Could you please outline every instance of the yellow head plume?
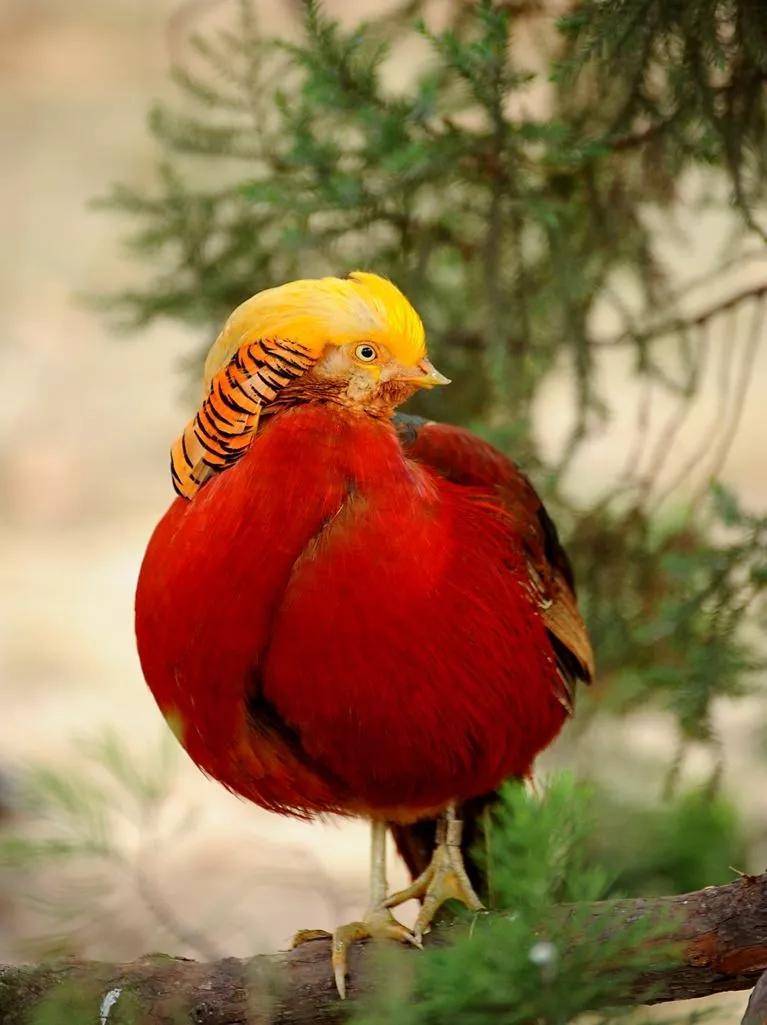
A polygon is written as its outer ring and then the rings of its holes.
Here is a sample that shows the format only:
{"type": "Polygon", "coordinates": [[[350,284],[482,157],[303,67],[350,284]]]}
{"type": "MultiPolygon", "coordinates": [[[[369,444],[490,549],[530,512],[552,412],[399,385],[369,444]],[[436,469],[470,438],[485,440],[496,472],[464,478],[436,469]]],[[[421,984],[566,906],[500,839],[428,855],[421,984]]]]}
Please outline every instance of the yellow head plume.
{"type": "Polygon", "coordinates": [[[385,345],[393,357],[405,366],[414,365],[425,356],[425,332],[420,318],[406,297],[388,280],[372,273],[355,271],[346,278],[331,277],[299,280],[260,292],[240,305],[231,315],[209,353],[205,365],[205,388],[206,394],[214,376],[246,342],[260,338],[289,340],[302,346],[313,359],[319,358],[327,345],[343,345],[356,341],[369,341],[385,345]]]}
{"type": "Polygon", "coordinates": [[[390,281],[373,274],[357,271],[345,279],[331,277],[296,281],[258,293],[234,310],[209,353],[205,365],[203,402],[170,450],[173,485],[178,494],[191,499],[207,478],[239,459],[253,440],[263,411],[274,403],[283,387],[306,372],[320,359],[326,347],[368,342],[384,348],[401,367],[419,367],[417,385],[424,386],[447,382],[425,359],[425,336],[422,322],[408,300],[390,281]]]}

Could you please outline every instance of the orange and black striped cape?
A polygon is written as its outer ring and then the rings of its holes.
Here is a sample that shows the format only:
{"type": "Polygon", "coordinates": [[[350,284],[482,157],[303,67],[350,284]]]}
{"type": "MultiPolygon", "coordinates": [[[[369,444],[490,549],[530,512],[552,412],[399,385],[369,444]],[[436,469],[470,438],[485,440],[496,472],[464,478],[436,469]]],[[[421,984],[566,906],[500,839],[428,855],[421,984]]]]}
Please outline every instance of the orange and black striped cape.
{"type": "Polygon", "coordinates": [[[226,468],[241,457],[252,441],[265,408],[272,405],[282,389],[305,372],[316,361],[307,348],[296,342],[279,339],[260,339],[243,344],[226,365],[213,376],[208,393],[194,417],[171,448],[171,474],[174,488],[178,495],[191,499],[205,480],[212,474],[226,468]]]}

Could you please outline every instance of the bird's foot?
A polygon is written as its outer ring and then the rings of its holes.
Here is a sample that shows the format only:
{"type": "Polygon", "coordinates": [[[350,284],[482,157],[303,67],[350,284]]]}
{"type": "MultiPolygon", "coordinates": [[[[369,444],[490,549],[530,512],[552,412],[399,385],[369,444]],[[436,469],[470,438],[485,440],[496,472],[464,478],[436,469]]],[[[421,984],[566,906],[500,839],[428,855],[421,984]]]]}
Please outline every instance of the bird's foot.
{"type": "Polygon", "coordinates": [[[384,908],[394,907],[414,898],[419,898],[423,901],[412,932],[415,939],[420,944],[424,933],[428,931],[439,908],[448,900],[456,899],[472,911],[483,911],[484,906],[476,893],[466,872],[461,852],[461,821],[452,820],[438,822],[437,841],[430,864],[409,886],[393,894],[384,901],[384,908]]]}
{"type": "Polygon", "coordinates": [[[387,907],[381,905],[368,911],[363,920],[349,923],[338,928],[331,934],[323,930],[301,930],[294,937],[292,943],[293,948],[305,942],[320,938],[331,938],[331,959],[336,986],[341,999],[345,999],[348,952],[351,945],[358,940],[371,939],[387,939],[410,944],[420,948],[422,944],[407,928],[397,921],[387,907]]]}

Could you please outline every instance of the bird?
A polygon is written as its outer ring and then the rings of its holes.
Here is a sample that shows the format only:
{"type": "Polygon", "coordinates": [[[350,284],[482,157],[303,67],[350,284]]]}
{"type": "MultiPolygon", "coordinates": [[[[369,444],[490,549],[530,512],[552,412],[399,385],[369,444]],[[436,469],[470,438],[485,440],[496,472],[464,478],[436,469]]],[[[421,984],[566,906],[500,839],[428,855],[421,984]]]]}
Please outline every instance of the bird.
{"type": "Polygon", "coordinates": [[[484,907],[467,867],[463,814],[471,816],[506,779],[530,777],[535,757],[555,739],[572,709],[576,685],[590,682],[595,671],[588,633],[578,609],[572,571],[553,524],[529,480],[508,456],[466,429],[402,413],[397,407],[417,392],[449,384],[427,355],[425,327],[411,303],[393,282],[372,272],[354,271],[345,276],[298,280],[261,291],[234,310],[207,355],[200,406],[171,449],[171,477],[177,495],[151,536],[140,570],[135,601],[136,638],[143,675],[173,732],[197,766],[232,792],[272,812],[308,819],[327,814],[367,818],[371,828],[370,904],[361,920],[336,927],[331,944],[332,969],[340,996],[345,997],[349,946],[360,938],[388,938],[419,947],[444,902],[454,898],[476,913],[484,907]],[[414,876],[409,886],[389,894],[386,873],[386,835],[390,828],[414,876]],[[412,897],[422,901],[415,924],[408,930],[392,911],[412,897]]]}

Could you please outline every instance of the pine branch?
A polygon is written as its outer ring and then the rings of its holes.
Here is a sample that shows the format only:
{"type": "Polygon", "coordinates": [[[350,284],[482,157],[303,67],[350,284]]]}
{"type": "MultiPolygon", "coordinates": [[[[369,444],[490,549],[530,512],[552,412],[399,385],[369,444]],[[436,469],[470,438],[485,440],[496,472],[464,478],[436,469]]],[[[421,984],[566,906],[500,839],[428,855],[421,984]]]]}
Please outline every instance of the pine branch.
{"type": "MultiPolygon", "coordinates": [[[[148,955],[127,965],[73,960],[44,965],[0,968],[0,1019],[6,1025],[25,1025],[45,1008],[45,1020],[90,1021],[130,1020],[135,1025],[162,1025],[175,1020],[193,1021],[199,1025],[241,1025],[248,1021],[267,1021],[280,1025],[305,1025],[319,1021],[325,1025],[344,1020],[348,1007],[338,1001],[332,981],[328,941],[320,938],[287,953],[257,956],[247,960],[228,958],[208,964],[162,955],[148,955]]],[[[587,906],[588,915],[598,927],[604,922],[605,934],[616,935],[639,920],[669,923],[656,964],[610,1000],[628,1005],[694,998],[752,987],[767,967],[767,874],[757,877],[745,876],[733,883],[676,896],[599,902],[587,906]]],[[[350,993],[353,998],[364,993],[371,963],[371,947],[357,944],[351,955],[350,993]]],[[[762,1025],[767,983],[762,975],[745,1020],[749,1025],[762,1025]]],[[[441,926],[431,942],[443,943],[463,926],[441,926]]],[[[402,956],[413,958],[428,956],[408,949],[402,956]]],[[[561,906],[558,913],[570,915],[572,906],[561,906]]]]}

